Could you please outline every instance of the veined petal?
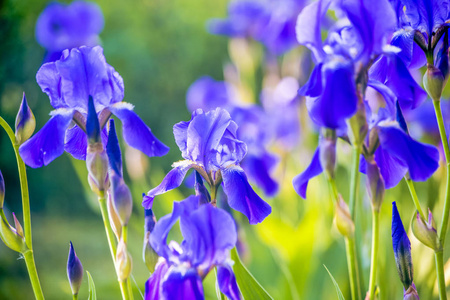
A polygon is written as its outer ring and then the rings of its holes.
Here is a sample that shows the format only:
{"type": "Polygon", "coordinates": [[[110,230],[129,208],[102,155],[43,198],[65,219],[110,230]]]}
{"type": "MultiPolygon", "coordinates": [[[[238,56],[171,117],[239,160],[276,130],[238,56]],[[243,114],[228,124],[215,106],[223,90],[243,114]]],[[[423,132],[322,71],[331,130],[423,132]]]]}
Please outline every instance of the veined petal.
{"type": "Polygon", "coordinates": [[[153,200],[156,195],[159,195],[176,188],[180,186],[189,169],[193,167],[195,163],[187,160],[177,162],[172,165],[173,169],[166,175],[161,184],[151,190],[147,193],[147,197],[144,197],[144,200],[142,204],[144,208],[148,209],[152,207],[153,200]]]}
{"type": "Polygon", "coordinates": [[[41,130],[19,147],[19,151],[22,158],[27,165],[33,168],[41,167],[48,164],[64,152],[64,141],[65,133],[72,120],[72,118],[74,111],[70,110],[57,110],[41,130]]]}
{"type": "Polygon", "coordinates": [[[228,264],[224,264],[226,265],[218,266],[217,271],[217,279],[219,287],[221,292],[226,295],[229,299],[234,300],[239,300],[241,299],[241,295],[237,284],[236,279],[231,266],[228,264]]]}
{"type": "Polygon", "coordinates": [[[385,185],[386,189],[389,189],[396,186],[402,179],[408,171],[408,167],[403,161],[396,157],[392,155],[380,145],[375,152],[375,160],[380,170],[381,175],[385,181],[385,185]]]}
{"type": "Polygon", "coordinates": [[[189,299],[190,300],[204,300],[202,281],[195,269],[190,269],[186,271],[175,269],[169,269],[168,274],[163,283],[162,282],[164,299],[169,300],[189,299]]]}
{"type": "Polygon", "coordinates": [[[262,199],[257,195],[248,182],[243,169],[238,166],[231,166],[222,170],[223,186],[224,191],[227,196],[230,207],[246,215],[249,220],[250,224],[256,224],[262,222],[271,212],[271,207],[262,199]]]}
{"type": "Polygon", "coordinates": [[[385,150],[395,157],[402,161],[408,168],[411,179],[415,181],[425,181],[434,173],[439,166],[439,151],[433,146],[420,143],[412,139],[411,137],[401,130],[397,128],[389,126],[380,126],[379,135],[380,143],[385,150]]]}
{"type": "Polygon", "coordinates": [[[110,111],[122,121],[123,131],[124,138],[128,145],[141,151],[148,156],[164,156],[170,149],[166,146],[155,137],[148,126],[142,121],[132,109],[134,107],[127,103],[121,102],[109,107],[110,111]]]}
{"type": "Polygon", "coordinates": [[[429,35],[436,29],[436,27],[442,24],[447,20],[449,11],[449,4],[448,0],[404,0],[402,1],[406,8],[405,13],[413,28],[425,32],[429,35]]]}
{"type": "Polygon", "coordinates": [[[165,260],[157,264],[155,272],[154,272],[146,282],[145,286],[145,290],[144,299],[147,300],[160,300],[162,296],[162,283],[167,272],[169,267],[166,261],[165,260]]]}
{"type": "Polygon", "coordinates": [[[75,159],[84,160],[86,159],[87,140],[87,136],[85,132],[80,128],[76,125],[73,126],[66,131],[65,138],[64,150],[70,153],[75,159]]]}
{"type": "Polygon", "coordinates": [[[305,171],[293,178],[293,185],[295,190],[302,198],[306,199],[306,196],[307,186],[310,179],[318,175],[323,172],[319,157],[320,156],[319,152],[319,148],[317,148],[313,156],[312,160],[310,164],[305,171]]]}

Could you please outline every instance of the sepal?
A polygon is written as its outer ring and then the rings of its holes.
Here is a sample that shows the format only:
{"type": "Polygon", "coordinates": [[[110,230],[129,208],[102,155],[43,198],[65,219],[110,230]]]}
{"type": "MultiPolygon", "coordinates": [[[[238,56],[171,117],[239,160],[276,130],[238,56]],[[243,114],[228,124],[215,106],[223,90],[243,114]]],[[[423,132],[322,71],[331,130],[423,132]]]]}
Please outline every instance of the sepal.
{"type": "Polygon", "coordinates": [[[349,208],[347,204],[343,199],[341,195],[338,196],[338,201],[335,206],[335,215],[334,222],[338,230],[342,235],[347,237],[351,237],[354,235],[355,227],[354,223],[351,217],[349,208]]]}
{"type": "Polygon", "coordinates": [[[411,225],[412,231],[414,235],[420,242],[434,250],[438,251],[442,250],[442,246],[439,241],[439,238],[437,233],[436,226],[434,219],[430,210],[429,209],[428,221],[424,222],[420,216],[419,212],[416,212],[411,221],[411,225]]]}
{"type": "Polygon", "coordinates": [[[0,223],[0,238],[2,239],[6,246],[15,251],[20,253],[24,253],[29,250],[26,244],[24,236],[22,227],[16,218],[14,214],[13,215],[14,220],[16,228],[13,228],[8,222],[2,208],[1,212],[0,223]]]}
{"type": "Polygon", "coordinates": [[[23,94],[23,98],[18,112],[16,117],[15,124],[15,130],[16,144],[20,145],[31,137],[35,129],[36,125],[35,118],[27,102],[26,97],[24,92],[23,94]]]}
{"type": "Polygon", "coordinates": [[[124,281],[130,276],[132,267],[132,259],[130,254],[128,253],[126,243],[122,240],[124,239],[120,239],[120,240],[117,247],[116,258],[115,267],[116,265],[116,272],[118,276],[118,280],[120,281],[124,281]]]}

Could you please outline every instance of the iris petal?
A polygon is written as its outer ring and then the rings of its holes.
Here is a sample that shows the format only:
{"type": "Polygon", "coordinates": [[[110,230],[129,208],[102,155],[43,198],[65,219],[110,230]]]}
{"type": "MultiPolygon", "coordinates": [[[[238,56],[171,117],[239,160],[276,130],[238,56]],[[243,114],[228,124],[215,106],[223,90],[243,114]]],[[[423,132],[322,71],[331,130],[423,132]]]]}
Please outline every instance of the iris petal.
{"type": "Polygon", "coordinates": [[[223,265],[225,266],[219,266],[217,269],[217,279],[219,286],[221,292],[226,295],[229,299],[233,300],[237,300],[241,299],[241,295],[237,284],[236,279],[231,266],[227,265],[223,265]]]}
{"type": "Polygon", "coordinates": [[[302,198],[306,199],[306,196],[307,186],[310,179],[318,175],[323,171],[320,163],[319,154],[319,148],[317,148],[313,156],[312,160],[310,164],[305,171],[293,178],[293,185],[295,190],[302,198]]]}

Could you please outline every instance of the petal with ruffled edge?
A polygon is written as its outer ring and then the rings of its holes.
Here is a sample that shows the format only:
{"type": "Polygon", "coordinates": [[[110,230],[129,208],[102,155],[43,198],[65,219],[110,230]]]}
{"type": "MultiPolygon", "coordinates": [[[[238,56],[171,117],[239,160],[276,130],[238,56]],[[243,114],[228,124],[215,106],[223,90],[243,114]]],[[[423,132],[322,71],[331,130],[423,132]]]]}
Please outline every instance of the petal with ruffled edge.
{"type": "Polygon", "coordinates": [[[185,161],[180,161],[176,162],[172,165],[173,169],[165,176],[163,180],[159,185],[148,192],[147,196],[142,204],[144,208],[148,209],[152,207],[153,200],[156,195],[159,195],[176,188],[180,186],[189,169],[193,167],[195,164],[194,162],[187,160],[183,160],[185,161]]]}
{"type": "Polygon", "coordinates": [[[405,13],[412,27],[428,34],[429,35],[435,30],[437,26],[443,24],[447,20],[449,12],[449,4],[448,0],[404,0],[402,1],[405,6],[405,13]]]}
{"type": "Polygon", "coordinates": [[[312,160],[310,164],[305,171],[295,177],[294,176],[293,183],[294,189],[302,198],[306,199],[306,196],[307,186],[310,179],[318,175],[323,171],[322,167],[320,163],[319,154],[319,148],[317,148],[313,156],[312,160]]]}
{"type": "Polygon", "coordinates": [[[380,126],[379,135],[380,145],[393,156],[401,160],[408,168],[411,179],[415,181],[425,181],[434,173],[439,166],[439,152],[436,147],[418,142],[414,140],[408,135],[401,130],[395,127],[389,126],[384,127],[380,126]]]}
{"type": "Polygon", "coordinates": [[[162,283],[167,272],[169,267],[166,261],[165,260],[157,264],[155,272],[154,272],[146,282],[145,285],[145,290],[144,299],[147,300],[157,300],[161,299],[162,295],[162,283]]]}
{"type": "Polygon", "coordinates": [[[271,207],[262,199],[257,195],[248,182],[247,178],[243,169],[238,166],[231,166],[222,170],[223,186],[224,191],[227,196],[230,207],[246,215],[250,224],[256,224],[262,222],[271,212],[271,207]]]}
{"type": "Polygon", "coordinates": [[[321,34],[321,23],[326,13],[331,2],[330,0],[320,0],[310,4],[303,9],[299,15],[297,20],[296,29],[296,34],[298,42],[302,45],[304,45],[312,51],[317,62],[321,62],[324,58],[326,54],[323,49],[321,34]]]}
{"type": "Polygon", "coordinates": [[[230,250],[236,245],[237,239],[237,234],[235,222],[229,214],[224,209],[216,208],[210,204],[205,205],[201,205],[194,211],[189,214],[181,216],[180,223],[181,231],[185,240],[183,245],[185,249],[189,249],[190,253],[192,266],[200,268],[205,272],[209,271],[211,267],[222,264],[228,259],[230,250]]]}
{"type": "Polygon", "coordinates": [[[234,300],[239,300],[241,299],[241,295],[237,284],[236,279],[231,266],[227,264],[220,266],[218,266],[217,271],[217,279],[220,291],[228,297],[229,299],[234,300]]]}
{"type": "Polygon", "coordinates": [[[257,186],[261,188],[267,196],[274,196],[278,191],[278,184],[270,175],[270,170],[275,166],[278,161],[277,157],[267,152],[264,152],[260,155],[256,155],[248,154],[242,162],[241,165],[251,181],[255,182],[257,186]]]}
{"type": "Polygon", "coordinates": [[[149,157],[156,156],[164,156],[169,150],[169,148],[157,139],[153,134],[150,129],[133,110],[133,107],[130,103],[120,102],[109,107],[109,110],[117,117],[121,120],[123,128],[123,136],[128,145],[136,149],[141,151],[149,157]]]}
{"type": "Polygon", "coordinates": [[[52,116],[42,129],[31,138],[21,145],[19,149],[20,155],[27,165],[33,168],[38,168],[48,164],[64,152],[64,143],[65,133],[72,120],[72,118],[74,111],[61,109],[52,112],[52,116]]]}
{"type": "Polygon", "coordinates": [[[169,300],[189,299],[192,300],[204,300],[202,281],[200,277],[195,269],[181,270],[174,268],[169,270],[167,276],[162,284],[163,290],[164,299],[169,300]]]}

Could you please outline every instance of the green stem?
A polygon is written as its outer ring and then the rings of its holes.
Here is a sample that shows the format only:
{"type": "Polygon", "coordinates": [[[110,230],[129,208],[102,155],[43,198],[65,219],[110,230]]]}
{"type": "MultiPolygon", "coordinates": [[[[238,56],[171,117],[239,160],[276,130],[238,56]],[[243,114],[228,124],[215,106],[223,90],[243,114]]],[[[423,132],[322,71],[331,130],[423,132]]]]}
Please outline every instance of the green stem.
{"type": "Polygon", "coordinates": [[[73,300],[78,300],[78,294],[73,294],[73,300]]]}
{"type": "Polygon", "coordinates": [[[26,265],[29,275],[33,291],[36,299],[39,300],[43,300],[44,298],[36,268],[34,258],[33,252],[34,251],[30,250],[23,254],[26,265]]]}
{"type": "Polygon", "coordinates": [[[444,300],[447,299],[445,281],[444,267],[443,256],[443,251],[438,251],[436,252],[435,253],[435,259],[437,274],[438,286],[439,290],[440,300],[444,300]]]}
{"type": "Polygon", "coordinates": [[[350,279],[350,284],[352,299],[355,300],[361,300],[361,295],[359,275],[357,264],[355,241],[354,237],[346,237],[345,239],[346,249],[346,253],[348,266],[348,270],[350,279]]]}
{"type": "Polygon", "coordinates": [[[111,254],[113,261],[114,262],[115,262],[117,246],[116,245],[116,240],[115,242],[114,234],[110,225],[110,222],[107,210],[107,206],[105,197],[103,196],[99,196],[98,199],[100,206],[101,213],[106,233],[111,254]]]}
{"type": "Polygon", "coordinates": [[[408,186],[413,201],[417,211],[419,212],[420,216],[425,223],[427,220],[427,219],[421,208],[421,206],[416,193],[414,185],[412,180],[405,177],[405,180],[408,186]]]}
{"type": "Polygon", "coordinates": [[[128,225],[124,225],[123,227],[122,225],[122,238],[125,244],[127,244],[128,230],[128,225]]]}
{"type": "Polygon", "coordinates": [[[373,300],[375,295],[376,274],[377,268],[378,244],[379,246],[379,211],[375,209],[372,209],[372,243],[371,260],[371,264],[369,284],[369,300],[373,300]]]}
{"type": "MultiPolygon", "coordinates": [[[[440,134],[442,145],[443,145],[446,162],[447,174],[445,197],[442,219],[439,234],[439,240],[442,247],[444,250],[446,237],[448,226],[449,217],[450,209],[450,151],[446,133],[441,109],[440,104],[440,100],[434,100],[433,98],[433,103],[440,134]]],[[[446,293],[445,282],[445,276],[443,266],[443,251],[441,252],[436,252],[436,267],[438,283],[439,286],[440,300],[447,299],[446,293]]]]}
{"type": "Polygon", "coordinates": [[[7,134],[13,147],[17,163],[20,183],[23,214],[23,225],[26,245],[31,250],[24,254],[26,264],[32,286],[36,299],[44,299],[42,290],[36,268],[33,255],[32,244],[31,217],[28,184],[25,165],[19,154],[19,146],[16,142],[16,139],[13,131],[7,122],[0,116],[0,124],[7,134]]]}
{"type": "Polygon", "coordinates": [[[351,216],[353,221],[355,220],[356,197],[357,197],[358,192],[359,180],[359,167],[361,152],[361,147],[355,145],[352,150],[352,168],[351,172],[350,191],[349,207],[351,216]]]}
{"type": "Polygon", "coordinates": [[[126,280],[124,281],[119,281],[121,292],[123,300],[130,300],[130,298],[127,284],[126,280]]]}

